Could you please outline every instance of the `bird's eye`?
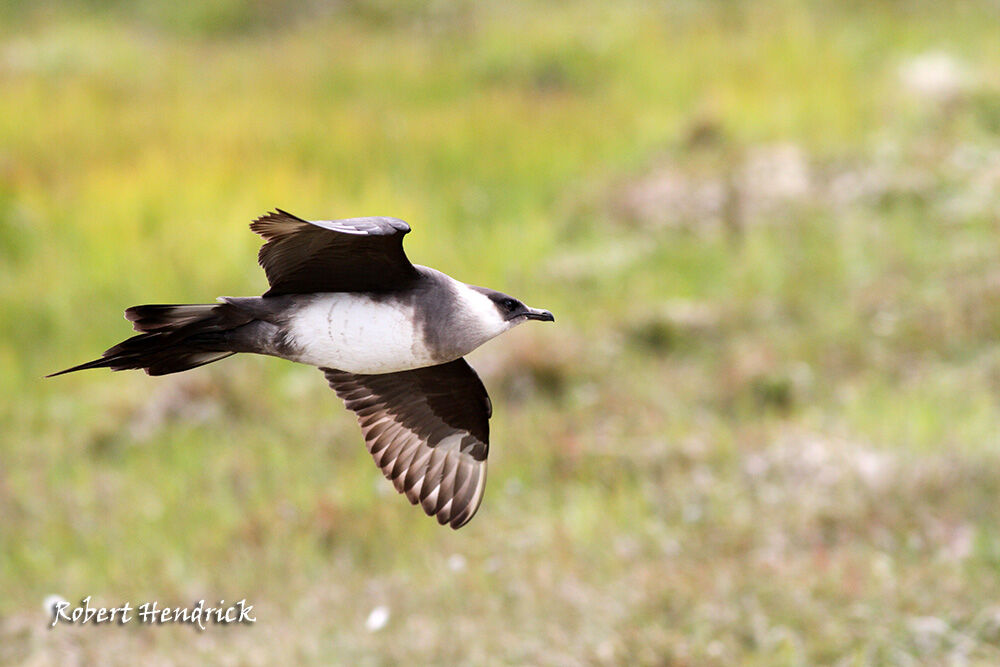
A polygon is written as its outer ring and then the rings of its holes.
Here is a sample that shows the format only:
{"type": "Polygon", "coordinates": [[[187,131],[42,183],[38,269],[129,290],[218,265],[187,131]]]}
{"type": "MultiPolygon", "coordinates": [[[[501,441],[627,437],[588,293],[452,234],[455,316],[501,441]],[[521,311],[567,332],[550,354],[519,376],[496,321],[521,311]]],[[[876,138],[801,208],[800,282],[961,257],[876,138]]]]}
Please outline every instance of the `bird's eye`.
{"type": "Polygon", "coordinates": [[[515,300],[510,298],[506,298],[501,301],[501,305],[508,311],[512,311],[516,309],[519,303],[515,300]]]}

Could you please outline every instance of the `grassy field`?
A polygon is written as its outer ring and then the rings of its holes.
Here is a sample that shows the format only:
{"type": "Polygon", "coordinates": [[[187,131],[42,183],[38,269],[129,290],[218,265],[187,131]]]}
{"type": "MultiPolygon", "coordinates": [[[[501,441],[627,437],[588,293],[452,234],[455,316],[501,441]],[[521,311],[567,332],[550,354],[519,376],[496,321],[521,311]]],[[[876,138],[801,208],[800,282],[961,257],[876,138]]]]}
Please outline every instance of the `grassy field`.
{"type": "Polygon", "coordinates": [[[180,3],[30,4],[7,1],[0,36],[0,392],[0,663],[189,663],[805,665],[998,664],[1000,649],[1000,15],[992,2],[687,2],[339,3],[180,3]],[[308,218],[395,215],[414,226],[406,244],[410,258],[555,312],[556,326],[524,326],[471,355],[494,399],[490,480],[481,513],[460,532],[441,528],[389,489],[364,450],[357,426],[316,370],[273,359],[236,358],[169,378],[91,372],[42,381],[45,374],[91,358],[130,333],[120,311],[138,303],[197,302],[264,291],[248,221],[276,205],[308,218]],[[52,594],[108,606],[152,600],[171,606],[245,598],[255,606],[255,626],[47,627],[42,601],[52,594]],[[368,622],[378,606],[389,614],[384,628],[368,622]]]}

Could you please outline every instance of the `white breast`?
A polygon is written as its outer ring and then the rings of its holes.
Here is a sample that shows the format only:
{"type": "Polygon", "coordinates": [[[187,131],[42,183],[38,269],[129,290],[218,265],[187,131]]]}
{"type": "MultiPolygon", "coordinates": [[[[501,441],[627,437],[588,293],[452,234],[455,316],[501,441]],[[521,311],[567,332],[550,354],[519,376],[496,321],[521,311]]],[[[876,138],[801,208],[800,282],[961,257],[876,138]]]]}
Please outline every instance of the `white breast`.
{"type": "Polygon", "coordinates": [[[431,365],[435,363],[412,316],[412,309],[401,302],[375,300],[367,296],[349,293],[332,293],[319,295],[290,319],[288,334],[295,353],[290,357],[295,361],[321,367],[328,367],[359,374],[388,373],[431,365]]]}

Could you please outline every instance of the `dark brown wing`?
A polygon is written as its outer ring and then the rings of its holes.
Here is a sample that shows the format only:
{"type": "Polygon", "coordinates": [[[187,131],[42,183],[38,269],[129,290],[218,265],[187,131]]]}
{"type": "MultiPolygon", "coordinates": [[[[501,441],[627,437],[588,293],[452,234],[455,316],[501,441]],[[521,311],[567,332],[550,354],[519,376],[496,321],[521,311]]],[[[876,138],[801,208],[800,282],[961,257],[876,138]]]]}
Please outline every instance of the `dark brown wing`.
{"type": "Polygon", "coordinates": [[[437,366],[380,375],[358,375],[330,369],[322,369],[332,387],[348,408],[356,413],[369,451],[388,479],[414,504],[420,504],[427,514],[456,529],[468,522],[480,505],[485,485],[489,434],[488,420],[492,412],[490,400],[480,378],[463,358],[437,366]]]}
{"type": "Polygon", "coordinates": [[[402,247],[402,237],[411,230],[405,221],[384,217],[357,218],[331,221],[307,221],[279,209],[256,220],[249,227],[267,241],[259,253],[259,263],[264,269],[271,287],[264,296],[324,292],[357,291],[385,291],[405,288],[411,282],[419,278],[419,274],[406,257],[402,247]]]}

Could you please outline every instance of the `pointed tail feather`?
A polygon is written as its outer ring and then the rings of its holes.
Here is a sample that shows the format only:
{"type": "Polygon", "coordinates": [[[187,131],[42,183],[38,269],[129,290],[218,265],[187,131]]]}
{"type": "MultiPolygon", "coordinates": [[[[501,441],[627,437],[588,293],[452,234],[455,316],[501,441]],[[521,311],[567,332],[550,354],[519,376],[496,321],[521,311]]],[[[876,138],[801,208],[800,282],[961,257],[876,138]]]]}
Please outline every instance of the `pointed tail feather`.
{"type": "Polygon", "coordinates": [[[100,358],[45,376],[53,377],[67,373],[94,368],[109,368],[113,370],[143,369],[150,375],[162,375],[184,371],[216,361],[235,354],[235,350],[227,349],[226,333],[253,321],[253,316],[245,311],[228,303],[187,305],[146,305],[129,308],[126,312],[126,317],[140,333],[108,349],[100,358]]]}

